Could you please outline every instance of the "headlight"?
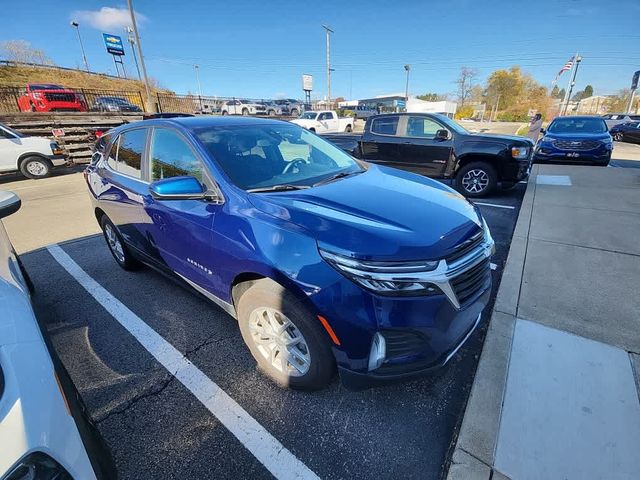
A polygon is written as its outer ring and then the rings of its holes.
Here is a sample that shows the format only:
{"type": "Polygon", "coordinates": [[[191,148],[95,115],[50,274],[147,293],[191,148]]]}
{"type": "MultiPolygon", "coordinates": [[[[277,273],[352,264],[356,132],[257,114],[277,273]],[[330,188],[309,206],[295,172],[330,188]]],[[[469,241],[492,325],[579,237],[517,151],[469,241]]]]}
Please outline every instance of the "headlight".
{"type": "Polygon", "coordinates": [[[63,150],[62,149],[57,142],[52,141],[51,143],[50,141],[50,149],[51,147],[52,154],[57,155],[63,154],[63,150]]]}
{"type": "Polygon", "coordinates": [[[522,160],[527,158],[529,153],[529,147],[512,147],[511,152],[513,158],[516,159],[522,160]]]}
{"type": "Polygon", "coordinates": [[[438,286],[428,282],[420,281],[421,274],[434,271],[438,267],[439,261],[399,262],[381,262],[357,260],[320,249],[320,254],[328,263],[345,276],[366,289],[380,295],[393,296],[422,296],[437,295],[442,293],[438,286]]]}

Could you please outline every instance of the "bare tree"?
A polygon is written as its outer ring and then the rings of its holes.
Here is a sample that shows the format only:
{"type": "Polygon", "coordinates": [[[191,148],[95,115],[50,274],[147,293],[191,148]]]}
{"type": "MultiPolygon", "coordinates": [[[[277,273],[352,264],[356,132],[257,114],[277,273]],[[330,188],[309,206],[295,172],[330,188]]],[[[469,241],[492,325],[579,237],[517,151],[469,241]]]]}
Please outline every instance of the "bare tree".
{"type": "Polygon", "coordinates": [[[33,48],[29,42],[24,40],[9,40],[0,43],[0,56],[7,60],[24,63],[32,63],[46,65],[55,65],[53,61],[40,49],[33,48]]]}
{"type": "Polygon", "coordinates": [[[459,77],[456,79],[455,83],[457,86],[457,97],[461,108],[469,100],[472,90],[474,86],[474,80],[477,76],[477,71],[469,67],[463,66],[460,71],[459,77]]]}

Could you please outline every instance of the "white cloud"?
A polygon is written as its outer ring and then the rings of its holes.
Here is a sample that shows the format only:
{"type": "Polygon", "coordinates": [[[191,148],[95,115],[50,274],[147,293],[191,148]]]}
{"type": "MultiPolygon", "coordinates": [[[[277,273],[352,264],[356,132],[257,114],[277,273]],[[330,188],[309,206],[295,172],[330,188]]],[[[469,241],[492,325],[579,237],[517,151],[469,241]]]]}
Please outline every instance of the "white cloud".
{"type": "MultiPolygon", "coordinates": [[[[73,12],[71,19],[77,21],[81,24],[86,23],[96,29],[104,31],[109,30],[120,29],[131,25],[131,18],[128,8],[103,7],[96,11],[90,11],[86,10],[73,12]]],[[[135,11],[137,23],[142,23],[146,21],[147,17],[135,11]]]]}

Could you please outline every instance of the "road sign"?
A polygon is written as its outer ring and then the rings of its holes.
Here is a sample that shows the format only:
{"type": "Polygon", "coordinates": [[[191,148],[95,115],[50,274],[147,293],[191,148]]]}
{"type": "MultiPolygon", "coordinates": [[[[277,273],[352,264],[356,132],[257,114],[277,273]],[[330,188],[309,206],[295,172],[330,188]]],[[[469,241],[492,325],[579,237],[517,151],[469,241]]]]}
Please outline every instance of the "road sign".
{"type": "Polygon", "coordinates": [[[312,75],[304,74],[302,76],[303,91],[312,91],[313,82],[312,75]]]}
{"type": "Polygon", "coordinates": [[[632,91],[637,89],[639,80],[640,78],[640,70],[634,73],[632,80],[631,89],[632,91]]]}
{"type": "Polygon", "coordinates": [[[125,55],[124,45],[120,36],[109,34],[103,33],[103,37],[106,48],[108,52],[113,55],[121,56],[125,55]]]}

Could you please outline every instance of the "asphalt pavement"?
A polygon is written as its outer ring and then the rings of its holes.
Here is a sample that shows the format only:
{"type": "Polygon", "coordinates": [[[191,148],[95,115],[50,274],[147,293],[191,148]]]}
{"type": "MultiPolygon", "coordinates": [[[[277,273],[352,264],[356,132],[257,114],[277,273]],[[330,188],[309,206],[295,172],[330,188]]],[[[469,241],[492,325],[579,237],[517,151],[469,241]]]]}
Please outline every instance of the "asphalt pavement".
{"type": "MultiPolygon", "coordinates": [[[[346,390],[336,379],[327,390],[310,393],[285,390],[273,384],[259,372],[239,333],[235,320],[214,305],[147,267],[137,272],[125,272],[117,267],[100,235],[77,235],[95,228],[91,212],[76,211],[81,194],[55,196],[57,214],[50,216],[41,210],[45,195],[30,187],[38,184],[18,181],[23,193],[34,196],[35,207],[27,200],[24,220],[17,214],[7,226],[12,237],[19,227],[17,248],[35,284],[34,306],[40,320],[46,325],[56,349],[114,455],[121,479],[160,478],[270,478],[269,462],[258,459],[263,444],[277,443],[308,471],[322,478],[389,478],[396,477],[437,479],[442,476],[473,378],[488,318],[445,368],[429,376],[361,391],[346,390]],[[220,421],[218,406],[197,398],[183,378],[168,370],[90,293],[44,248],[27,251],[37,241],[45,245],[55,242],[89,278],[188,360],[213,385],[218,387],[267,433],[250,441],[234,432],[233,420],[220,421]],[[69,223],[67,233],[55,228],[40,231],[43,222],[53,225],[69,223]],[[39,209],[44,218],[40,221],[33,219],[39,209]]],[[[525,185],[478,202],[496,241],[494,295],[498,285],[525,185]]],[[[55,177],[66,188],[82,185],[78,173],[55,177]]],[[[55,179],[49,179],[51,184],[41,186],[55,190],[55,179]]]]}

